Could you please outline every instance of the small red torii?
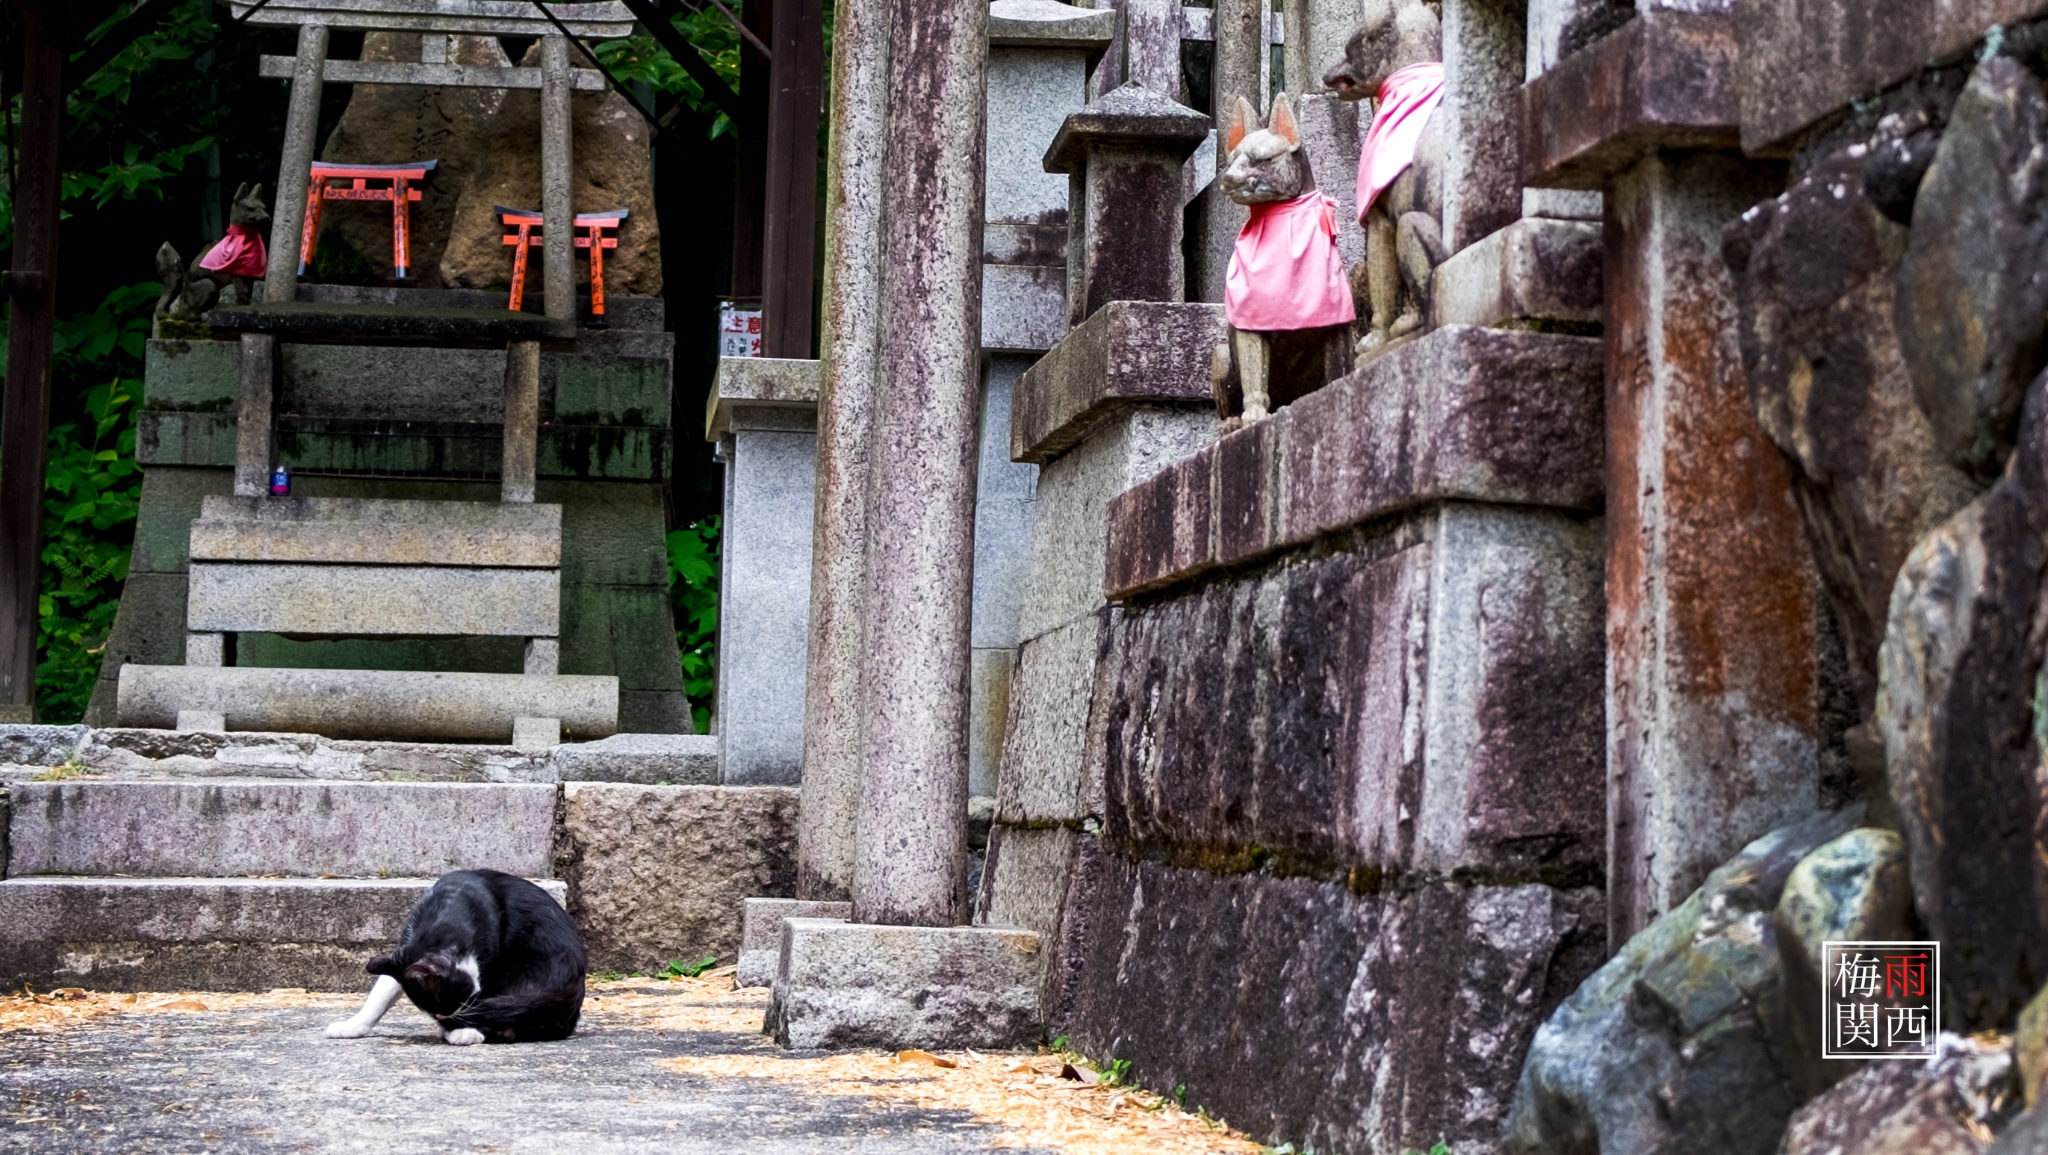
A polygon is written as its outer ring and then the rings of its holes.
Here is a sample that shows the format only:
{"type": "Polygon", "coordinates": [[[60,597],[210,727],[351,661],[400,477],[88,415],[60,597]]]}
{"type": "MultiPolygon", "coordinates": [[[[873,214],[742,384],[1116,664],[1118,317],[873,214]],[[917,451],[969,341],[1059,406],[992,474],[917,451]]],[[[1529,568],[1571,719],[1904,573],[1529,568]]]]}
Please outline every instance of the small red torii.
{"type": "Polygon", "coordinates": [[[389,201],[392,205],[393,251],[392,280],[410,280],[410,203],[422,199],[417,187],[437,165],[437,159],[400,164],[378,165],[312,161],[297,275],[306,278],[312,265],[323,201],[328,200],[357,201],[389,201]],[[383,182],[372,188],[370,182],[383,182]]]}
{"type": "MultiPolygon", "coordinates": [[[[574,240],[575,247],[590,249],[591,312],[593,329],[602,327],[605,313],[602,250],[618,248],[617,231],[630,210],[618,209],[606,212],[579,214],[572,219],[578,234],[574,240]]],[[[506,230],[502,244],[515,247],[508,309],[522,312],[530,248],[541,245],[543,238],[543,216],[539,212],[494,206],[506,230]]]]}

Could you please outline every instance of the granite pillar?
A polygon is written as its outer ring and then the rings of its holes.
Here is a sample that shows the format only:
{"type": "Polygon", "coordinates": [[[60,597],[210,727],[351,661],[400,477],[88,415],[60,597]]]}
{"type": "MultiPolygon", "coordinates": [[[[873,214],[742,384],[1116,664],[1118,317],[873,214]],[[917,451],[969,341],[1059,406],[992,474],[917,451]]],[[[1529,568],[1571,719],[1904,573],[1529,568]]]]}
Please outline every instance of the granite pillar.
{"type": "Polygon", "coordinates": [[[985,101],[987,8],[977,4],[937,7],[911,0],[894,0],[892,40],[921,50],[892,55],[888,72],[884,160],[880,308],[870,438],[865,728],[852,901],[856,923],[952,928],[965,921],[964,899],[970,621],[979,368],[984,116],[932,116],[933,109],[982,109],[985,101]]]}
{"type": "Polygon", "coordinates": [[[572,186],[573,174],[573,127],[567,38],[552,34],[541,38],[540,68],[542,73],[541,120],[543,247],[543,278],[546,314],[552,321],[573,323],[578,314],[575,287],[572,186]]]}
{"type": "Polygon", "coordinates": [[[277,182],[264,283],[264,300],[271,302],[290,302],[295,296],[310,167],[317,144],[319,110],[329,31],[325,25],[309,23],[300,25],[286,121],[285,136],[277,182]]]}
{"type": "Polygon", "coordinates": [[[1719,255],[1722,227],[1775,190],[1773,181],[1735,157],[1658,151],[1619,174],[1607,188],[1605,238],[1607,385],[1609,943],[1615,947],[1688,896],[1712,868],[1753,839],[1818,807],[1819,711],[1816,656],[1817,584],[1786,465],[1757,423],[1739,353],[1732,283],[1719,255]]]}
{"type": "Polygon", "coordinates": [[[875,160],[885,152],[892,9],[880,0],[853,0],[836,8],[827,175],[813,542],[798,845],[798,897],[813,900],[844,900],[850,895],[854,868],[855,812],[861,789],[865,693],[861,669],[866,579],[868,436],[880,326],[878,281],[881,274],[882,168],[875,160]]]}

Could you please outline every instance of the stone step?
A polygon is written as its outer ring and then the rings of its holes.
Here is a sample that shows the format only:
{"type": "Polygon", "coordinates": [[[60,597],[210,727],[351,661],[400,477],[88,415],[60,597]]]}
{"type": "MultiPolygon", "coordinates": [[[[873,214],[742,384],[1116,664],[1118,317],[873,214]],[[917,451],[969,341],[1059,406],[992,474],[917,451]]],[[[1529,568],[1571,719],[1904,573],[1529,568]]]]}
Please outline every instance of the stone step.
{"type": "Polygon", "coordinates": [[[118,673],[116,714],[122,726],[174,730],[180,711],[220,713],[228,730],[311,733],[343,738],[505,743],[511,739],[516,717],[559,718],[563,738],[585,741],[612,736],[618,729],[618,678],[607,675],[553,675],[144,665],[130,662],[118,673]]]}
{"type": "Polygon", "coordinates": [[[207,495],[190,531],[190,558],[201,561],[554,568],[560,564],[562,506],[554,504],[207,495]]]}
{"type": "Polygon", "coordinates": [[[15,783],[11,788],[7,870],[9,878],[38,875],[217,876],[273,875],[359,878],[433,876],[452,870],[489,867],[534,877],[549,875],[557,792],[550,784],[132,780],[15,783]]]}
{"type": "MultiPolygon", "coordinates": [[[[315,880],[311,879],[46,877],[6,879],[0,888],[0,988],[78,986],[101,990],[262,990],[278,987],[354,991],[367,989],[364,961],[393,948],[408,911],[433,882],[427,878],[315,880]]],[[[565,885],[557,880],[538,883],[560,902],[566,902],[565,885]]]]}

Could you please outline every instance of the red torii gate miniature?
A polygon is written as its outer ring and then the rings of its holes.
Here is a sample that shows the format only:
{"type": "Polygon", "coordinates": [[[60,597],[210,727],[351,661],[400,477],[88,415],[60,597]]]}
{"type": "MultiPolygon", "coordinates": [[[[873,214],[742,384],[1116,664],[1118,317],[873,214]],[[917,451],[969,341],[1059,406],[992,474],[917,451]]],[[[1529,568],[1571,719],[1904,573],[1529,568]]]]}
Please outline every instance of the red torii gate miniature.
{"type": "Polygon", "coordinates": [[[389,201],[392,205],[393,251],[392,280],[409,280],[410,203],[422,198],[417,186],[437,165],[436,159],[409,163],[382,165],[312,162],[297,274],[306,277],[312,264],[323,200],[364,201],[389,201]],[[388,182],[380,187],[369,187],[371,181],[388,182]]]}
{"type": "MultiPolygon", "coordinates": [[[[573,239],[575,247],[589,249],[593,327],[602,327],[604,312],[603,249],[619,247],[616,232],[630,210],[620,209],[600,213],[578,214],[572,220],[580,234],[573,239]]],[[[502,243],[515,248],[508,309],[522,312],[529,250],[542,243],[543,218],[539,212],[494,206],[507,231],[502,243]]]]}

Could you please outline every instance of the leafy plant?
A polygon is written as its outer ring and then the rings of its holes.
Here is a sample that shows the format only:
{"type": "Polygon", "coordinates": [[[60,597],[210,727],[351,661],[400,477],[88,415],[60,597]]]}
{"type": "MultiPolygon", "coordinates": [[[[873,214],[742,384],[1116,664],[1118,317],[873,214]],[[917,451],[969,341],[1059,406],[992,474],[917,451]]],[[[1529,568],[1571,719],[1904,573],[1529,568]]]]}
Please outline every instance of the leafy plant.
{"type": "Polygon", "coordinates": [[[683,977],[694,978],[702,975],[715,967],[718,961],[717,955],[710,955],[691,963],[686,963],[680,959],[671,959],[654,977],[665,980],[672,980],[683,977]]]}
{"type": "Polygon", "coordinates": [[[668,573],[686,694],[690,702],[696,733],[708,732],[716,683],[716,645],[718,622],[718,593],[720,517],[714,516],[667,533],[668,573]]]}
{"type": "Polygon", "coordinates": [[[146,283],[115,289],[95,310],[60,321],[56,333],[54,379],[82,395],[82,419],[51,427],[45,481],[45,513],[39,612],[37,694],[40,717],[53,722],[70,722],[84,716],[128,571],[142,476],[135,460],[136,418],[141,391],[140,369],[152,303],[161,286],[146,283]]]}
{"type": "Polygon", "coordinates": [[[1099,1082],[1103,1085],[1113,1087],[1124,1087],[1131,1086],[1130,1071],[1132,1064],[1129,1059],[1123,1060],[1112,1060],[1101,1070],[1099,1082]]]}

